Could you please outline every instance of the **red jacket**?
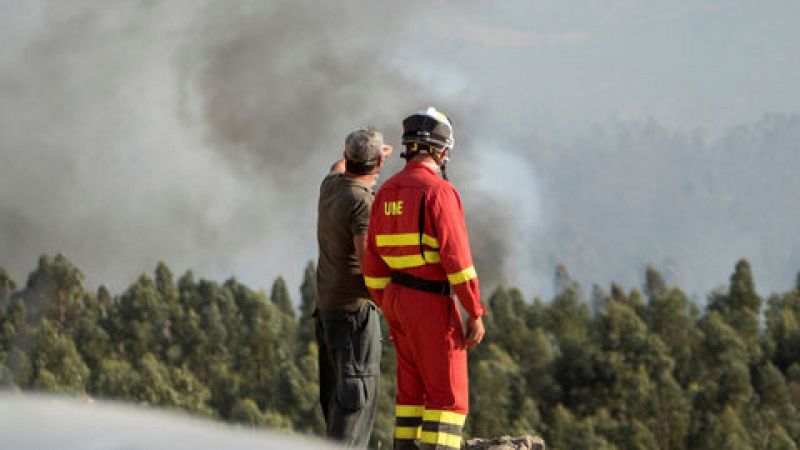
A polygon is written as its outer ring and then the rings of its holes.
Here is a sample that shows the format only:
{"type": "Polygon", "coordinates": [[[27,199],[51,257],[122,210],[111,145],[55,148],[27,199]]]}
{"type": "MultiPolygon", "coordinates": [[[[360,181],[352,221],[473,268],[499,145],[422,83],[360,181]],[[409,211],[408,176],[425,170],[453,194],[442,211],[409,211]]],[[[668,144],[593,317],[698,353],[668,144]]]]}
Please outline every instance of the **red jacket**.
{"type": "Polygon", "coordinates": [[[380,305],[384,288],[390,283],[390,270],[401,271],[420,278],[439,281],[448,280],[463,306],[472,318],[486,313],[480,302],[479,283],[472,261],[461,201],[454,187],[426,165],[413,161],[406,164],[405,168],[385,182],[376,194],[371,211],[364,268],[365,283],[376,302],[380,305]],[[423,233],[421,246],[419,234],[421,221],[423,233]],[[420,219],[420,209],[425,198],[423,214],[420,219]]]}

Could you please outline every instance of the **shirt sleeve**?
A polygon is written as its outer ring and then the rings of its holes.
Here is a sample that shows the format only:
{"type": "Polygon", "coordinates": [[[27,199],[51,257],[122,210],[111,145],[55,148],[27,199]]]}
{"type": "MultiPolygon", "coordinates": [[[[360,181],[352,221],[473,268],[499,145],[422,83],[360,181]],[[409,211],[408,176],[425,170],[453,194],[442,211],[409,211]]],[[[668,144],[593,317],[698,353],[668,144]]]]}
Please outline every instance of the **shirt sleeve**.
{"type": "Polygon", "coordinates": [[[446,273],[449,282],[466,311],[474,318],[485,314],[485,309],[481,303],[478,277],[472,260],[462,204],[459,195],[450,184],[433,192],[432,200],[432,219],[439,241],[440,262],[446,273]]]}
{"type": "Polygon", "coordinates": [[[370,196],[365,196],[358,199],[354,206],[350,215],[350,228],[353,236],[362,235],[367,233],[370,217],[370,211],[372,200],[370,196]]]}
{"type": "Polygon", "coordinates": [[[390,270],[377,251],[375,235],[376,226],[375,225],[379,219],[377,211],[373,208],[369,216],[371,225],[367,230],[367,243],[364,256],[364,276],[365,284],[376,304],[381,307],[385,287],[390,283],[390,270]]]}

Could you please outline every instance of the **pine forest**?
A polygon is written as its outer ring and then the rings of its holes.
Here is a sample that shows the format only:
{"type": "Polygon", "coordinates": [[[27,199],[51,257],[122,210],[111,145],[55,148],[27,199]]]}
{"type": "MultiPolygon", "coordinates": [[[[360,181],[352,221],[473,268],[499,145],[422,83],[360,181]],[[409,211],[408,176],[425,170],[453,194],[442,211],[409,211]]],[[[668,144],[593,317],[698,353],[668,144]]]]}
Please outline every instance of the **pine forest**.
{"type": "MultiPolygon", "coordinates": [[[[796,449],[800,439],[800,275],[794,288],[762,298],[757,292],[749,262],[738,260],[726,285],[709,293],[701,306],[677,286],[669,286],[655,269],[647,268],[640,287],[626,288],[615,283],[587,290],[571,279],[565,267],[555,269],[557,292],[552,299],[526,299],[518,289],[502,287],[483,293],[488,312],[486,340],[470,352],[470,411],[465,436],[541,434],[551,449],[635,450],[654,449],[796,449]]],[[[245,427],[267,427],[297,433],[321,434],[324,422],[318,405],[317,358],[314,330],[315,267],[309,263],[298,291],[278,277],[268,292],[253,290],[231,278],[223,283],[197,278],[189,271],[177,278],[163,261],[151,275],[142,275],[117,296],[102,286],[95,292],[86,290],[82,271],[62,255],[42,256],[24,284],[18,284],[0,268],[0,385],[5,389],[40,391],[157,406],[235,423],[245,427]]],[[[392,346],[385,332],[379,410],[372,446],[390,447],[393,426],[394,362],[392,346]]]]}

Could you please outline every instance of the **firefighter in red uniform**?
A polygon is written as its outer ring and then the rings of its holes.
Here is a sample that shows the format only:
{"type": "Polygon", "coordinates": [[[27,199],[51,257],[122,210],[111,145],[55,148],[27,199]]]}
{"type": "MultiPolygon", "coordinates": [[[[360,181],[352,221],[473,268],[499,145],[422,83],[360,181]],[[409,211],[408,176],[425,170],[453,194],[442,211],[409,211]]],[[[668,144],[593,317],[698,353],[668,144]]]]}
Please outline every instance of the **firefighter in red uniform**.
{"type": "Polygon", "coordinates": [[[455,189],[446,179],[445,167],[453,142],[452,124],[445,115],[431,107],[405,119],[403,137],[405,168],[384,183],[376,195],[370,217],[364,272],[366,285],[384,313],[397,353],[397,379],[395,449],[460,449],[461,433],[468,410],[467,349],[479,343],[484,333],[482,317],[486,310],[481,306],[477,275],[472,262],[461,201],[455,189]],[[466,339],[463,333],[460,312],[451,294],[456,295],[469,315],[466,339]]]}

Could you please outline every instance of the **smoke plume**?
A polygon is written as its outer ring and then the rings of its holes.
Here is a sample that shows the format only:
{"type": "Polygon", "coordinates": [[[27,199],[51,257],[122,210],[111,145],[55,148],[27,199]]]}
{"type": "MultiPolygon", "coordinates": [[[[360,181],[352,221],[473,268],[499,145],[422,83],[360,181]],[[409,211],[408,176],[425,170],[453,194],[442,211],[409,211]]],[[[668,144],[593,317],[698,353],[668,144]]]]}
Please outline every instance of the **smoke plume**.
{"type": "MultiPolygon", "coordinates": [[[[41,253],[63,252],[85,271],[90,286],[107,282],[116,291],[164,258],[176,272],[190,268],[217,279],[233,276],[262,287],[280,274],[296,286],[305,262],[316,257],[315,222],[317,188],[331,162],[338,158],[348,131],[370,125],[380,127],[399,155],[400,119],[411,112],[433,104],[454,117],[456,146],[450,172],[464,202],[475,260],[484,286],[507,282],[547,296],[551,274],[559,262],[584,284],[615,279],[632,286],[640,282],[645,264],[655,264],[671,279],[700,294],[723,282],[738,257],[751,257],[763,289],[785,289],[800,266],[800,240],[787,224],[797,223],[796,201],[800,188],[788,168],[797,167],[798,123],[796,115],[771,116],[750,125],[719,132],[715,138],[642,120],[588,127],[584,122],[561,123],[562,133],[552,132],[544,99],[549,88],[582,109],[587,102],[579,95],[592,85],[603,91],[593,109],[612,104],[639,104],[629,97],[613,98],[594,68],[566,64],[572,61],[596,61],[582,54],[595,36],[570,24],[562,30],[528,31],[503,26],[501,7],[491,15],[475,4],[454,11],[445,4],[271,1],[203,2],[177,0],[125,2],[7,2],[0,17],[0,218],[0,261],[19,281],[41,253]],[[538,61],[563,55],[568,78],[560,83],[556,65],[545,66],[538,61]]],[[[401,166],[396,155],[385,171],[389,175],[401,166]]],[[[519,11],[521,15],[535,13],[535,4],[519,11]]],[[[643,74],[637,89],[653,83],[643,74]]]]}
{"type": "Polygon", "coordinates": [[[87,272],[90,281],[109,282],[118,288],[162,257],[180,268],[195,268],[211,276],[237,275],[257,284],[286,271],[300,273],[303,262],[315,256],[314,224],[316,188],[331,162],[340,156],[344,138],[351,129],[368,125],[383,126],[392,137],[403,114],[432,99],[387,60],[398,21],[379,20],[387,11],[353,3],[304,5],[288,2],[219,2],[132,2],[115,9],[95,2],[35,4],[24,17],[5,16],[22,27],[8,30],[15,53],[4,57],[0,81],[3,188],[0,194],[0,261],[17,275],[30,268],[39,253],[64,252],[87,272]]]}

